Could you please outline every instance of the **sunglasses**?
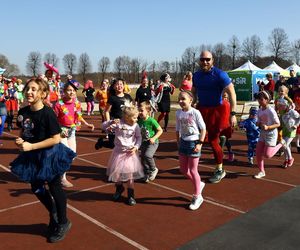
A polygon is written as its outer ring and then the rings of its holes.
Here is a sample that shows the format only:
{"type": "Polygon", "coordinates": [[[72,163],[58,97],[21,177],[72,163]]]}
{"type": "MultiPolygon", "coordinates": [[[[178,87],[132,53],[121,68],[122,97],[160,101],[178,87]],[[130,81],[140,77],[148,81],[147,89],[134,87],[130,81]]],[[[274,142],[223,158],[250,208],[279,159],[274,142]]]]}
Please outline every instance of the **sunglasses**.
{"type": "Polygon", "coordinates": [[[211,58],[200,58],[200,61],[203,62],[210,62],[211,58]]]}

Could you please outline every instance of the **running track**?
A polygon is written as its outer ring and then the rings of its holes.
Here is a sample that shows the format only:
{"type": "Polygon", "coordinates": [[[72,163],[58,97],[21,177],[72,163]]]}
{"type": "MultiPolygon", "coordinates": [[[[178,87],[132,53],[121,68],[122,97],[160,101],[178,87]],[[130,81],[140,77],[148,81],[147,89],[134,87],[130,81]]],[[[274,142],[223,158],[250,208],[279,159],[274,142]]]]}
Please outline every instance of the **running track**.
{"type": "Polygon", "coordinates": [[[3,139],[4,144],[0,149],[0,249],[144,249],[172,249],[183,247],[189,242],[220,227],[246,214],[253,209],[278,196],[296,187],[300,182],[299,154],[295,153],[294,149],[295,162],[294,166],[288,169],[281,169],[283,158],[278,156],[266,161],[266,178],[257,181],[251,177],[259,170],[247,166],[246,147],[245,135],[239,131],[235,132],[232,142],[236,157],[236,161],[232,163],[224,161],[227,176],[218,184],[211,184],[207,181],[214,169],[211,151],[208,147],[204,146],[199,167],[202,180],[206,182],[206,186],[203,192],[205,200],[200,209],[196,211],[187,210],[192,192],[191,182],[183,177],[179,171],[174,128],[170,128],[161,138],[161,142],[156,157],[156,162],[160,170],[156,180],[147,184],[137,182],[135,188],[137,205],[132,207],[125,204],[125,198],[120,202],[116,203],[110,200],[115,186],[107,182],[106,173],[106,166],[111,150],[103,149],[96,151],[94,147],[99,131],[99,119],[87,117],[87,120],[92,120],[97,127],[96,131],[92,133],[84,129],[77,134],[78,157],[74,161],[68,176],[75,187],[67,189],[68,201],[68,216],[74,225],[63,241],[55,244],[46,243],[45,233],[48,220],[47,212],[31,193],[29,185],[21,182],[9,172],[8,166],[18,153],[14,144],[14,137],[18,134],[17,130],[4,134],[3,139]]]}

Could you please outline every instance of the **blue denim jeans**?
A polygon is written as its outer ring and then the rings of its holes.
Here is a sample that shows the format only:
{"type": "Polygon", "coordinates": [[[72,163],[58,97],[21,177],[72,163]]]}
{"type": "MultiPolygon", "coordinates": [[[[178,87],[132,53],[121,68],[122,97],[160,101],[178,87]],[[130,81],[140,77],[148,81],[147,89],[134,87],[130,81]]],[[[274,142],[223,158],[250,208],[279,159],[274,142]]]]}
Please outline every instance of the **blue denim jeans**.
{"type": "Polygon", "coordinates": [[[179,152],[179,153],[187,156],[196,157],[200,157],[201,153],[202,152],[194,152],[194,150],[199,141],[200,140],[190,141],[186,141],[182,139],[180,139],[179,152]]]}

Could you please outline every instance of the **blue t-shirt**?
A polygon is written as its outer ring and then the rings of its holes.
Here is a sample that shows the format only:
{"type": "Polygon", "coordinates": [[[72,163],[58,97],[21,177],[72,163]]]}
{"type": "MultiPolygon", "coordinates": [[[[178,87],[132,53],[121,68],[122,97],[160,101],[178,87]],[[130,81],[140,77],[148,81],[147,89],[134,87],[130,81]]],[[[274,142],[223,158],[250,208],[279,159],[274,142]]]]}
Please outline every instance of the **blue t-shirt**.
{"type": "Polygon", "coordinates": [[[222,102],[222,95],[223,89],[229,85],[231,81],[227,73],[213,66],[209,72],[199,71],[195,72],[193,76],[193,86],[196,90],[198,101],[201,107],[214,107],[220,105],[222,102]]]}

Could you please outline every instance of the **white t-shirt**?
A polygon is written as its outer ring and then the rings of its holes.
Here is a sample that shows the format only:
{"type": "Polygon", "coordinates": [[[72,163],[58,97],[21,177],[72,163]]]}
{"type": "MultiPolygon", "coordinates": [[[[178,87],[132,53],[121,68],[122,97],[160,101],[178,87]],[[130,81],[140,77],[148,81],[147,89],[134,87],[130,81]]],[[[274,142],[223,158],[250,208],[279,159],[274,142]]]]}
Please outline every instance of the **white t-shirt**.
{"type": "Polygon", "coordinates": [[[188,141],[199,140],[200,129],[201,130],[206,129],[206,125],[205,124],[202,116],[199,110],[195,109],[196,108],[191,108],[191,109],[187,111],[179,110],[176,111],[176,131],[179,132],[181,139],[188,141]]]}

